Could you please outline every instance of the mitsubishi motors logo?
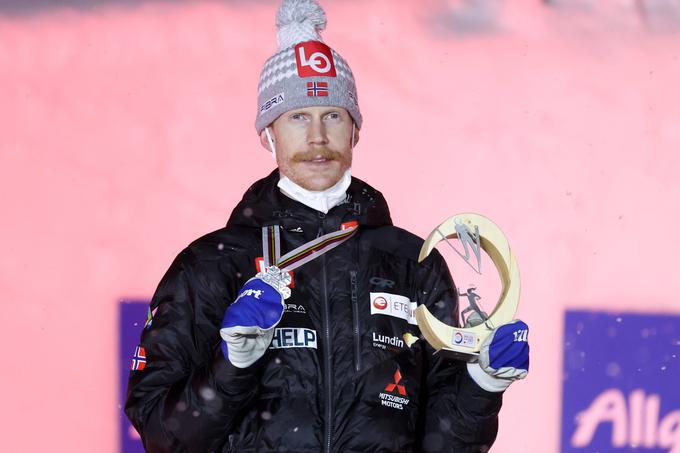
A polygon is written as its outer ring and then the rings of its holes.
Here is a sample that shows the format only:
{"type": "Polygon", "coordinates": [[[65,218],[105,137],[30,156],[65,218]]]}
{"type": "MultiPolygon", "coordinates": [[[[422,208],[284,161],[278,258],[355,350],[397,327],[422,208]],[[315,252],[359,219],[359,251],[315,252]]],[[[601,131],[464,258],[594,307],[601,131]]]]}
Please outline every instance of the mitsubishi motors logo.
{"type": "Polygon", "coordinates": [[[383,392],[378,395],[381,401],[381,405],[387,407],[403,411],[410,401],[407,397],[406,389],[404,385],[400,384],[402,377],[400,370],[397,368],[393,376],[392,381],[387,384],[383,392]],[[395,395],[395,390],[399,396],[395,395]]]}
{"type": "Polygon", "coordinates": [[[327,45],[317,41],[309,41],[300,43],[295,46],[295,51],[298,73],[299,77],[316,77],[320,76],[331,77],[336,77],[336,71],[331,50],[327,45]]]}
{"type": "Polygon", "coordinates": [[[397,389],[399,394],[403,396],[406,396],[406,391],[404,386],[399,384],[402,378],[400,371],[397,369],[394,375],[394,383],[390,383],[385,387],[385,391],[388,392],[394,392],[395,387],[397,389]]]}

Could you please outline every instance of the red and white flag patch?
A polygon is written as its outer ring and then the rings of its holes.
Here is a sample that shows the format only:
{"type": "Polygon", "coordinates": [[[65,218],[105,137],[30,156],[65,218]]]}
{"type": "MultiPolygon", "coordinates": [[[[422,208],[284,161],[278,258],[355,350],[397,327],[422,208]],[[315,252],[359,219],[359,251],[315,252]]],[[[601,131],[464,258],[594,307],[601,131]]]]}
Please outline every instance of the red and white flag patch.
{"type": "Polygon", "coordinates": [[[324,97],[328,96],[329,91],[328,90],[328,82],[314,82],[307,82],[307,96],[310,97],[318,97],[316,96],[324,97]]]}
{"type": "Polygon", "coordinates": [[[137,371],[145,369],[146,363],[146,356],[145,349],[141,346],[136,346],[134,354],[132,360],[131,366],[131,370],[137,371]]]}

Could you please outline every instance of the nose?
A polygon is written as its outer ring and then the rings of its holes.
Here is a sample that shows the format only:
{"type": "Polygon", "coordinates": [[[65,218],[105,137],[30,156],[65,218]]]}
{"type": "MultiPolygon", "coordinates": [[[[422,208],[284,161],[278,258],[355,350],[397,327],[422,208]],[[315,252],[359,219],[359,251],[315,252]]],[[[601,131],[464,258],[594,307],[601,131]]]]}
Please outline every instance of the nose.
{"type": "Polygon", "coordinates": [[[310,122],[308,129],[308,135],[307,139],[309,144],[320,145],[324,145],[328,144],[328,139],[327,134],[326,127],[324,123],[321,118],[314,117],[310,122]]]}

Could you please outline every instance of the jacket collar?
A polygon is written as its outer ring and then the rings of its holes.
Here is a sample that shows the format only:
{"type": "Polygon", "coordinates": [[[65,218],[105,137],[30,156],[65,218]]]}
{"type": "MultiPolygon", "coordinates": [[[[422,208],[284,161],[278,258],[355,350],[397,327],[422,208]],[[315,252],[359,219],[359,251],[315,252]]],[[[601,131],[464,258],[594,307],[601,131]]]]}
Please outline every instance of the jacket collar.
{"type": "Polygon", "coordinates": [[[256,182],[247,190],[242,199],[233,211],[226,226],[235,226],[260,227],[268,225],[277,224],[287,228],[318,226],[321,218],[327,230],[339,229],[341,224],[350,221],[357,221],[359,225],[373,227],[388,225],[392,225],[389,209],[385,200],[381,193],[369,185],[354,176],[347,191],[347,198],[337,206],[333,208],[326,214],[315,210],[282,194],[277,186],[280,176],[277,168],[266,177],[256,182]]]}

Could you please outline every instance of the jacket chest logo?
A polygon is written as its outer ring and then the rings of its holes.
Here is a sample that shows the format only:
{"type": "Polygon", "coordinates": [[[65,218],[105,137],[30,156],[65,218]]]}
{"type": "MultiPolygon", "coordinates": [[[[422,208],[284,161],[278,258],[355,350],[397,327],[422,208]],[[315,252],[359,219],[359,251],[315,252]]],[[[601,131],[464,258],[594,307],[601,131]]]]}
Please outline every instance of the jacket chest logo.
{"type": "Polygon", "coordinates": [[[389,381],[383,391],[378,395],[382,406],[403,411],[410,401],[407,394],[406,386],[398,367],[393,376],[389,381]]]}
{"type": "Polygon", "coordinates": [[[304,348],[310,348],[317,349],[317,334],[315,330],[303,328],[286,327],[288,328],[277,328],[275,329],[270,349],[304,348]]]}
{"type": "Polygon", "coordinates": [[[379,289],[391,289],[395,286],[395,282],[391,280],[375,276],[377,277],[371,277],[369,281],[369,283],[379,289]]]}
{"type": "Polygon", "coordinates": [[[410,348],[419,339],[410,332],[403,333],[401,337],[394,335],[392,336],[373,331],[372,334],[372,347],[380,349],[394,351],[398,351],[406,347],[410,348]]]}
{"type": "Polygon", "coordinates": [[[289,304],[285,304],[284,312],[287,313],[305,314],[307,313],[305,308],[303,305],[289,304]]]}
{"type": "Polygon", "coordinates": [[[405,320],[410,324],[416,325],[415,310],[417,307],[417,302],[411,302],[409,298],[401,295],[382,292],[370,292],[370,305],[371,315],[380,315],[393,317],[405,320]]]}

